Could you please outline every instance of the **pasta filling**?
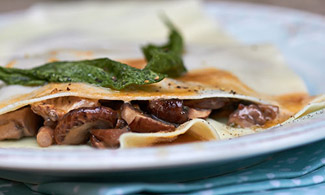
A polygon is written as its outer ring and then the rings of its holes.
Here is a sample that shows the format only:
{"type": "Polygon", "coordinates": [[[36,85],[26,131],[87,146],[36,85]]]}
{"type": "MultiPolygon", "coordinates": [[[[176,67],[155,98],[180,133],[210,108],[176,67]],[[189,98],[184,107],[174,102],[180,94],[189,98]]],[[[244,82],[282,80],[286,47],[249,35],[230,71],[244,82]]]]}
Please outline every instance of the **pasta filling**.
{"type": "Polygon", "coordinates": [[[114,148],[119,147],[119,137],[123,134],[128,132],[145,133],[170,132],[175,131],[178,126],[193,119],[221,118],[223,117],[228,118],[227,123],[230,126],[242,128],[250,127],[248,128],[262,127],[268,122],[275,120],[279,113],[279,107],[271,105],[265,105],[229,98],[209,98],[193,100],[170,99],[168,100],[161,99],[125,102],[122,101],[94,100],[76,97],[60,97],[39,102],[12,112],[2,115],[1,118],[6,118],[6,122],[0,123],[0,140],[11,139],[19,139],[25,136],[36,136],[38,144],[42,147],[47,147],[54,144],[63,145],[76,145],[89,143],[96,148],[114,148]],[[17,122],[17,118],[18,114],[21,121],[17,122]],[[39,120],[43,117],[43,123],[39,120]]]}

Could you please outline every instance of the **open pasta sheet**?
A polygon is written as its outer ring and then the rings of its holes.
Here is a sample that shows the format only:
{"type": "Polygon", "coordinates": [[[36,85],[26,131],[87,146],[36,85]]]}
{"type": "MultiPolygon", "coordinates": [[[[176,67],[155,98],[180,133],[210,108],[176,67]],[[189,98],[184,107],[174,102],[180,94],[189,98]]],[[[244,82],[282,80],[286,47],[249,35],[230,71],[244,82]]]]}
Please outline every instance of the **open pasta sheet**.
{"type": "MultiPolygon", "coordinates": [[[[142,64],[133,64],[134,59],[142,59],[138,43],[143,41],[147,38],[159,42],[164,35],[153,25],[150,36],[142,31],[160,21],[153,21],[147,16],[157,12],[160,8],[170,10],[167,13],[184,34],[187,44],[184,59],[186,65],[189,70],[189,74],[177,79],[165,79],[159,83],[130,89],[122,91],[115,91],[108,88],[103,88],[81,83],[63,84],[50,84],[40,87],[7,86],[1,83],[0,94],[0,114],[4,114],[30,104],[57,97],[74,96],[93,99],[120,100],[126,101],[137,100],[168,99],[198,99],[215,97],[239,99],[262,104],[270,104],[279,106],[281,118],[280,123],[285,123],[325,107],[325,96],[309,97],[305,86],[302,80],[286,66],[281,54],[271,45],[262,45],[246,46],[238,43],[217,28],[211,28],[212,24],[201,12],[198,1],[192,1],[184,3],[184,1],[169,3],[160,2],[153,4],[149,10],[145,4],[106,4],[87,6],[79,4],[79,8],[88,11],[81,17],[87,17],[87,14],[93,14],[92,19],[100,18],[91,10],[99,7],[107,9],[121,10],[121,13],[105,11],[111,13],[122,16],[123,10],[141,10],[145,13],[142,20],[135,20],[120,28],[126,28],[138,24],[134,31],[125,31],[122,37],[118,31],[107,31],[99,37],[87,40],[83,35],[73,40],[69,33],[63,35],[58,32],[68,25],[73,24],[66,20],[64,24],[51,27],[56,29],[43,29],[37,32],[26,33],[28,36],[14,44],[4,41],[0,49],[10,48],[19,53],[3,56],[1,64],[6,64],[15,59],[12,67],[25,68],[30,68],[51,60],[76,60],[106,57],[127,62],[131,65],[138,67],[142,64]],[[111,42],[102,37],[109,36],[115,38],[127,37],[124,43],[111,42]],[[29,56],[21,55],[29,51],[29,56]],[[65,41],[56,43],[57,39],[65,41]],[[87,51],[79,49],[87,47],[87,51]],[[183,9],[185,5],[188,9],[183,9]],[[102,43],[106,41],[107,45],[102,43]]],[[[221,120],[210,118],[206,120],[200,119],[193,119],[179,126],[175,131],[169,132],[145,133],[124,133],[120,138],[121,148],[142,147],[165,143],[169,144],[181,142],[185,140],[196,141],[225,140],[267,130],[259,128],[235,128],[228,126],[221,120]]],[[[0,141],[0,147],[38,147],[34,138],[26,138],[21,140],[5,141],[0,141]]],[[[44,14],[44,20],[49,22],[61,16],[58,11],[64,9],[59,6],[50,9],[45,6],[41,6],[32,12],[44,14]],[[47,8],[49,12],[44,12],[47,8]]],[[[37,26],[44,22],[28,17],[22,23],[37,26]]],[[[19,31],[18,26],[11,27],[1,33],[10,40],[11,32],[19,31]]],[[[71,25],[70,29],[76,28],[83,33],[88,31],[82,28],[86,24],[75,22],[79,25],[71,25]]],[[[71,146],[52,146],[48,148],[67,148],[71,146]]],[[[91,34],[96,34],[96,32],[87,32],[91,34]]],[[[105,22],[114,22],[109,19],[105,22]]],[[[87,147],[85,146],[72,146],[75,147],[87,147]]],[[[124,15],[123,20],[127,20],[124,15]]],[[[107,18],[116,18],[111,16],[107,18]]]]}

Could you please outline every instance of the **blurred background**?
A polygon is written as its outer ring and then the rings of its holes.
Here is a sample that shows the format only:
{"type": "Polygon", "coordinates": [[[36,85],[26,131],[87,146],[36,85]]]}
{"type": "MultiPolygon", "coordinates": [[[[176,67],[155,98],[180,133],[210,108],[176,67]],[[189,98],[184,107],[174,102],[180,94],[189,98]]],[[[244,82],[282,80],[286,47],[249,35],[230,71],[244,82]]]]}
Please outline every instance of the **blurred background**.
{"type": "MultiPolygon", "coordinates": [[[[272,5],[280,6],[303,10],[311,12],[320,14],[325,15],[325,0],[228,0],[229,3],[229,1],[236,2],[245,2],[256,3],[272,5]]],[[[31,6],[36,3],[40,2],[55,1],[78,1],[76,0],[0,0],[0,13],[14,11],[25,9],[31,6]]],[[[207,1],[221,1],[219,0],[204,0],[207,1]]]]}

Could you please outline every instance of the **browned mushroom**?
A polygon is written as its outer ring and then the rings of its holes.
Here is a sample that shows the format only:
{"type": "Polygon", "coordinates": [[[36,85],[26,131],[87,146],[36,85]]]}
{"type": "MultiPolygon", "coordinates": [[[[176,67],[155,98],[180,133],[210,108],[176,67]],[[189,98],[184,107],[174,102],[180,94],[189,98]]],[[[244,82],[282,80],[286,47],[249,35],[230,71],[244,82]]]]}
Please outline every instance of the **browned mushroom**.
{"type": "Polygon", "coordinates": [[[116,125],[115,129],[121,129],[127,126],[127,125],[126,121],[120,118],[119,118],[116,123],[116,125]]]}
{"type": "Polygon", "coordinates": [[[131,131],[145,133],[152,132],[167,131],[171,131],[175,130],[175,126],[172,124],[154,119],[147,115],[146,115],[139,110],[134,108],[131,104],[127,103],[125,103],[121,108],[121,116],[128,124],[131,130],[131,131]]]}
{"type": "Polygon", "coordinates": [[[0,140],[11,139],[19,139],[23,137],[23,132],[21,128],[17,127],[15,121],[11,120],[6,120],[8,121],[1,121],[0,124],[0,140]]]}
{"type": "Polygon", "coordinates": [[[51,146],[54,142],[54,133],[52,128],[47,126],[44,126],[40,128],[37,134],[37,137],[36,137],[38,145],[42,147],[46,147],[51,146]]]}
{"type": "Polygon", "coordinates": [[[243,105],[244,104],[239,104],[238,109],[233,112],[229,117],[228,124],[231,125],[235,125],[241,127],[250,127],[256,125],[263,125],[268,121],[274,120],[277,116],[279,112],[279,108],[277,106],[269,105],[261,105],[251,104],[247,106],[243,105]]]}
{"type": "Polygon", "coordinates": [[[115,148],[119,146],[120,142],[119,143],[119,138],[122,134],[127,132],[128,131],[127,128],[122,128],[124,129],[95,129],[90,131],[91,135],[92,133],[91,141],[92,145],[99,148],[107,148],[107,147],[111,148],[115,148]]]}
{"type": "Polygon", "coordinates": [[[269,121],[275,119],[279,113],[279,111],[280,111],[278,106],[270,105],[262,105],[262,104],[257,106],[260,108],[264,115],[267,121],[269,121]]]}
{"type": "Polygon", "coordinates": [[[64,116],[67,113],[72,110],[84,107],[95,107],[100,105],[97,100],[93,100],[89,99],[70,96],[68,97],[62,97],[50,99],[41,102],[35,103],[31,105],[33,112],[43,117],[44,119],[44,125],[53,127],[54,128],[58,120],[64,116]]]}
{"type": "Polygon", "coordinates": [[[59,121],[54,131],[54,137],[57,144],[69,144],[73,145],[80,144],[87,142],[89,138],[89,129],[106,129],[115,127],[118,116],[117,112],[107,107],[95,107],[93,108],[81,108],[73,110],[69,112],[65,115],[59,121]]]}
{"type": "Polygon", "coordinates": [[[106,147],[105,143],[99,140],[93,135],[91,135],[90,138],[90,142],[92,146],[97,148],[102,149],[106,148],[106,147]]]}
{"type": "Polygon", "coordinates": [[[224,107],[229,101],[229,99],[225,98],[203,98],[205,99],[189,100],[184,100],[184,105],[192,108],[209,109],[218,109],[224,107]]]}
{"type": "Polygon", "coordinates": [[[211,112],[211,109],[199,109],[189,108],[188,113],[188,118],[190,119],[201,118],[203,119],[208,118],[211,112]]]}
{"type": "Polygon", "coordinates": [[[148,111],[156,117],[165,121],[178,124],[182,124],[188,120],[188,113],[187,109],[184,108],[183,104],[183,100],[171,99],[173,100],[155,100],[149,101],[148,106],[148,111]]]}
{"type": "Polygon", "coordinates": [[[4,114],[0,116],[0,140],[11,139],[20,139],[21,137],[28,136],[35,136],[40,126],[41,122],[41,117],[40,117],[33,113],[30,107],[25,107],[18,110],[4,114]]]}

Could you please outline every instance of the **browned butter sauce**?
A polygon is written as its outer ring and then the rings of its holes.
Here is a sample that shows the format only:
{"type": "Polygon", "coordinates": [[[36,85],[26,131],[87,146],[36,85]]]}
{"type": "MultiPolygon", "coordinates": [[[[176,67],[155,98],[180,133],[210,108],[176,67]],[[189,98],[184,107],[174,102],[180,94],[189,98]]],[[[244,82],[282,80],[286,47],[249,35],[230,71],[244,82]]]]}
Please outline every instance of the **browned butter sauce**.
{"type": "Polygon", "coordinates": [[[5,65],[6,68],[10,68],[14,67],[15,63],[16,65],[16,60],[13,60],[9,62],[5,65]]]}
{"type": "Polygon", "coordinates": [[[262,128],[269,128],[276,125],[281,123],[284,122],[308,105],[309,102],[315,98],[305,93],[289,93],[291,94],[287,94],[278,96],[269,97],[272,99],[276,102],[280,109],[280,112],[276,119],[272,121],[270,121],[263,125],[262,128]]]}
{"type": "Polygon", "coordinates": [[[177,79],[181,81],[196,82],[200,83],[222,90],[247,95],[251,95],[255,96],[256,92],[243,83],[234,75],[227,71],[222,70],[214,68],[205,68],[207,69],[202,69],[194,70],[189,72],[183,76],[177,79]]]}
{"type": "Polygon", "coordinates": [[[145,59],[121,59],[123,60],[118,60],[119,62],[124,63],[130,66],[135,68],[142,69],[146,66],[146,62],[147,63],[145,59]]]}
{"type": "Polygon", "coordinates": [[[286,94],[272,97],[274,101],[276,101],[278,105],[280,108],[280,113],[276,119],[272,121],[267,122],[266,124],[261,127],[264,128],[268,128],[284,122],[308,105],[308,103],[312,101],[315,97],[309,95],[305,93],[289,93],[291,94],[286,94]]]}

